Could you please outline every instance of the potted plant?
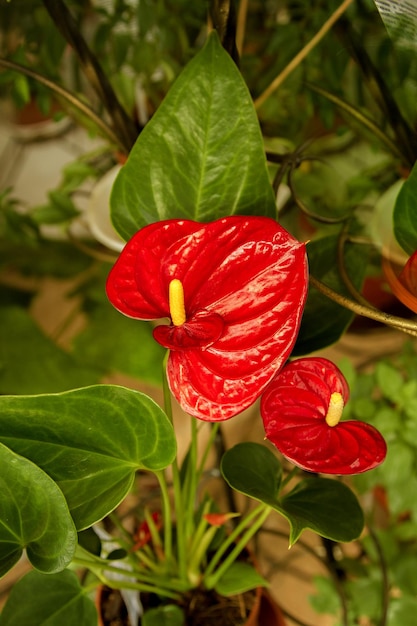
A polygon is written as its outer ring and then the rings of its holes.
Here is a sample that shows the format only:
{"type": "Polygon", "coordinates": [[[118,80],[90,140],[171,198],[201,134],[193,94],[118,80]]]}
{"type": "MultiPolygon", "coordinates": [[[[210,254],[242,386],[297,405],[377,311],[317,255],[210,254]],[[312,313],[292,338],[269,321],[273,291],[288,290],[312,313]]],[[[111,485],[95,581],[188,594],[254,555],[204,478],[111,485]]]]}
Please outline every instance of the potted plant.
{"type": "MultiPolygon", "coordinates": [[[[340,338],[356,313],[413,331],[415,323],[380,313],[356,298],[366,267],[353,235],[360,231],[357,211],[333,219],[309,210],[307,218],[321,224],[308,246],[297,239],[299,223],[290,235],[290,213],[278,225],[274,192],[286,174],[297,210],[307,211],[296,187],[295,169],[314,158],[299,151],[268,149],[271,171],[267,169],[261,132],[250,93],[235,63],[232,4],[226,14],[213,2],[211,19],[216,27],[176,81],[131,148],[131,135],[116,114],[110,134],[129,155],[113,186],[111,202],[113,226],[127,243],[115,263],[98,271],[106,277],[107,298],[117,311],[95,320],[99,333],[84,336],[84,372],[73,363],[73,376],[53,382],[61,393],[39,393],[40,385],[31,393],[1,396],[0,436],[4,484],[2,573],[10,570],[25,550],[35,569],[15,586],[0,617],[1,626],[36,619],[54,619],[61,624],[63,610],[69,623],[95,624],[97,617],[89,592],[101,581],[112,587],[142,592],[144,626],[166,619],[175,624],[190,623],[196,596],[228,598],[267,584],[251,565],[238,559],[272,511],[289,521],[291,546],[306,528],[332,541],[353,541],[363,530],[363,513],[354,492],[336,476],[366,472],[382,464],[387,449],[378,429],[360,420],[340,420],[350,391],[342,372],[326,358],[308,355],[340,338]],[[235,503],[220,507],[217,498],[200,490],[209,455],[223,422],[252,407],[272,446],[252,441],[241,442],[224,453],[220,466],[226,486],[256,502],[244,515],[235,503]],[[165,364],[164,397],[160,407],[150,396],[117,385],[91,385],[105,370],[107,358],[116,359],[121,342],[126,341],[126,354],[139,353],[144,371],[162,362],[160,346],[170,351],[165,364]],[[154,473],[160,490],[157,507],[138,507],[130,529],[118,520],[119,505],[126,499],[137,476],[139,493],[144,473],[154,473]],[[172,423],[171,393],[190,419],[189,445],[184,457],[178,457],[176,433],[172,423]],[[69,567],[92,572],[83,586],[69,567]],[[112,518],[110,547],[100,522],[112,518]],[[284,473],[275,448],[292,464],[284,473]],[[157,325],[142,333],[144,319],[157,325]],[[100,351],[105,339],[110,339],[108,353],[100,351]],[[119,328],[120,313],[131,318],[119,328]],[[342,259],[340,273],[333,260],[342,259]],[[330,234],[322,236],[327,223],[330,234]]],[[[91,313],[93,303],[104,301],[104,286],[95,266],[79,286],[91,313]]],[[[6,329],[16,320],[15,310],[4,315],[6,329]]],[[[29,238],[37,238],[36,222],[30,221],[29,238]]]]}

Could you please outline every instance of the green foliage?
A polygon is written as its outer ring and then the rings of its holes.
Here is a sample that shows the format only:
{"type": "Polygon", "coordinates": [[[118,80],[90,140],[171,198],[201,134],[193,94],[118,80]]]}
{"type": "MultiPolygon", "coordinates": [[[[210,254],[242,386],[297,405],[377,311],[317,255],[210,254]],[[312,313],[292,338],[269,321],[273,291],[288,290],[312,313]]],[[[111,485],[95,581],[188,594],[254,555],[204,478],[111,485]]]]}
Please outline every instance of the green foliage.
{"type": "Polygon", "coordinates": [[[237,68],[218,40],[216,33],[212,33],[204,47],[186,67],[155,114],[140,135],[114,185],[111,200],[113,224],[126,240],[147,223],[170,218],[179,218],[207,221],[233,214],[275,215],[275,203],[267,172],[262,139],[250,95],[237,68]]]}
{"type": "Polygon", "coordinates": [[[25,548],[29,560],[34,567],[45,573],[53,573],[61,570],[68,566],[74,555],[77,539],[76,531],[63,494],[53,480],[35,464],[13,452],[0,443],[0,464],[2,468],[0,487],[2,495],[0,506],[0,576],[4,575],[20,558],[25,548]]]}
{"type": "Polygon", "coordinates": [[[228,450],[223,457],[220,469],[225,479],[232,488],[270,506],[286,518],[290,525],[290,545],[294,544],[306,528],[310,529],[322,536],[338,541],[351,541],[359,536],[363,528],[363,512],[353,492],[339,481],[320,477],[303,479],[288,493],[282,496],[280,492],[281,475],[282,471],[279,461],[273,453],[263,445],[252,443],[241,443],[228,450]]]}
{"type": "Polygon", "coordinates": [[[216,584],[214,588],[218,594],[228,597],[243,593],[249,590],[259,587],[267,587],[269,583],[251,566],[248,563],[237,561],[230,566],[216,584]]]}
{"type": "MultiPolygon", "coordinates": [[[[303,315],[301,327],[293,353],[295,355],[301,355],[310,353],[328,346],[337,341],[352,321],[353,313],[339,304],[323,295],[315,287],[310,286],[307,302],[303,315]]],[[[336,263],[329,263],[329,259],[337,259],[338,236],[329,236],[313,240],[307,247],[310,271],[313,276],[338,293],[346,296],[350,295],[348,290],[341,276],[336,263]]],[[[361,246],[352,246],[345,247],[344,256],[344,267],[356,288],[360,288],[365,274],[366,266],[366,254],[361,246]]]]}
{"type": "MultiPolygon", "coordinates": [[[[59,394],[15,397],[9,396],[0,396],[0,441],[15,453],[23,456],[44,471],[62,490],[77,528],[84,529],[101,519],[116,507],[131,488],[137,469],[160,471],[173,461],[176,451],[176,442],[172,426],[165,414],[152,400],[143,394],[125,388],[108,385],[100,385],[59,394]]],[[[49,490],[45,490],[45,496],[49,497],[49,490]]]]}
{"type": "Polygon", "coordinates": [[[6,604],[0,616],[0,626],[31,626],[38,625],[59,626],[77,624],[77,626],[95,626],[97,622],[97,612],[93,602],[86,594],[75,573],[66,570],[59,573],[47,576],[35,571],[26,574],[13,588],[6,604]]]}
{"type": "Polygon", "coordinates": [[[185,618],[183,612],[179,606],[172,604],[168,604],[157,608],[151,609],[144,614],[141,620],[142,626],[185,626],[185,618]]]}
{"type": "Polygon", "coordinates": [[[398,194],[394,210],[393,218],[394,234],[398,242],[407,253],[411,256],[417,249],[417,225],[415,217],[416,213],[417,183],[417,164],[415,164],[409,176],[401,188],[398,194]]]}

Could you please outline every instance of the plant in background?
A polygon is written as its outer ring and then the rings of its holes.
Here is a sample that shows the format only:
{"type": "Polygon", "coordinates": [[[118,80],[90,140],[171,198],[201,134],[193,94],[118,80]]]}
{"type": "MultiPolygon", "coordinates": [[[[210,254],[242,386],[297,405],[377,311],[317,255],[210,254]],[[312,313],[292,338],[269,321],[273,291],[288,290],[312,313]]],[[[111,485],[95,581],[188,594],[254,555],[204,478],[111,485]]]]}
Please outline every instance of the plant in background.
{"type": "MultiPolygon", "coordinates": [[[[324,119],[330,103],[356,119],[359,130],[373,133],[369,144],[386,150],[386,160],[359,180],[357,166],[346,179],[334,205],[322,196],[326,170],[316,167],[326,150],[315,155],[295,131],[290,139],[268,139],[267,164],[258,119],[266,129],[271,127],[270,95],[315,47],[307,46],[296,63],[264,92],[261,72],[250,73],[250,54],[242,56],[242,75],[236,65],[242,45],[245,5],[242,1],[236,21],[233,3],[210,4],[213,31],[176,80],[136,140],[138,123],[122,106],[100,65],[78,32],[65,2],[43,2],[58,28],[78,54],[107,113],[105,120],[63,88],[55,88],[63,98],[89,117],[112,144],[129,155],[114,184],[111,201],[112,224],[127,243],[113,267],[91,262],[85,251],[98,258],[102,250],[78,240],[77,269],[63,258],[53,268],[79,277],[75,291],[81,298],[90,323],[76,338],[71,354],[45,343],[16,304],[2,312],[4,333],[18,325],[28,351],[36,336],[35,363],[46,362],[52,371],[19,378],[9,373],[2,382],[6,395],[0,397],[0,451],[4,497],[0,505],[1,533],[0,571],[5,574],[20,558],[24,549],[34,569],[15,586],[0,617],[0,626],[50,620],[94,626],[97,616],[89,594],[100,581],[115,589],[140,591],[145,610],[141,626],[151,626],[166,618],[176,625],[205,622],[194,610],[204,595],[209,605],[268,583],[240,555],[273,511],[288,519],[290,546],[309,528],[326,540],[346,542],[358,538],[363,528],[363,513],[354,492],[341,480],[298,471],[348,475],[380,467],[387,449],[380,433],[365,420],[343,420],[352,405],[344,377],[330,361],[305,356],[338,340],[357,313],[415,333],[415,322],[378,312],[357,293],[369,268],[366,209],[371,188],[384,186],[386,173],[413,166],[416,151],[409,125],[379,79],[371,110],[382,102],[389,109],[385,128],[337,95],[312,85],[307,100],[324,119]],[[253,502],[244,516],[233,502],[224,507],[201,486],[222,421],[250,408],[255,413],[259,398],[267,438],[295,465],[288,472],[268,445],[245,441],[226,451],[219,462],[224,483],[253,502]],[[147,395],[116,385],[96,384],[112,368],[155,383],[164,358],[162,347],[169,349],[163,381],[163,409],[147,395]],[[157,506],[137,506],[133,527],[121,522],[118,508],[134,488],[143,497],[145,475],[156,478],[159,497],[157,506]],[[190,418],[190,444],[184,459],[179,458],[171,408],[170,391],[190,418]],[[277,206],[276,195],[285,178],[293,199],[282,213],[277,206]],[[69,567],[91,571],[83,586],[69,567]],[[106,291],[112,304],[131,319],[124,318],[105,301],[104,279],[108,274],[106,291]],[[300,244],[305,229],[312,229],[312,242],[300,244]],[[245,80],[245,63],[255,99],[255,108],[245,80]],[[160,320],[152,330],[145,320],[160,320]]],[[[51,245],[39,236],[38,224],[49,220],[71,224],[76,214],[55,208],[34,213],[30,235],[37,252],[51,245]]],[[[351,79],[360,71],[372,80],[379,75],[347,20],[347,32],[357,65],[351,79]]],[[[412,221],[407,204],[398,199],[394,226],[405,230],[412,221]]],[[[328,19],[316,44],[352,3],[346,0],[328,19]]],[[[307,67],[310,81],[323,69],[312,54],[307,67]]],[[[3,60],[0,65],[43,80],[31,70],[3,60]]],[[[267,33],[284,34],[263,15],[267,33]]],[[[126,39],[119,49],[121,65],[129,56],[126,39]]],[[[289,93],[288,103],[306,100],[303,92],[289,93]]],[[[364,13],[351,7],[355,24],[361,26],[364,13]]],[[[204,30],[193,23],[193,42],[204,30]]],[[[293,4],[281,19],[293,21],[293,4]]],[[[103,12],[102,17],[116,21],[116,13],[103,12]]],[[[153,45],[151,30],[141,43],[153,45]]],[[[293,123],[304,128],[304,114],[293,123]]],[[[344,120],[337,130],[345,138],[344,120]]],[[[340,64],[348,74],[351,64],[340,64]]],[[[347,132],[348,146],[355,135],[347,132]]]]}

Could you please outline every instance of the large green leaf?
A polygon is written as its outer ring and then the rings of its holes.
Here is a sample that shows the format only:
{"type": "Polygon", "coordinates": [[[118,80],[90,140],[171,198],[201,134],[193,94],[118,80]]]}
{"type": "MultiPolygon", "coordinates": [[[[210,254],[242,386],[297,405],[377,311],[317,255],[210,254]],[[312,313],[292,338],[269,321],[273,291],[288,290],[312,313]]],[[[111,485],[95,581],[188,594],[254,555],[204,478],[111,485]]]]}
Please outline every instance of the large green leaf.
{"type": "Polygon", "coordinates": [[[0,616],[0,626],[97,626],[97,612],[93,602],[85,593],[77,577],[73,572],[66,570],[56,574],[47,575],[36,572],[31,572],[24,576],[12,589],[6,604],[0,616]]]}
{"type": "Polygon", "coordinates": [[[393,213],[394,233],[398,242],[407,253],[411,256],[417,249],[417,163],[415,163],[409,176],[401,188],[397,198],[393,213]]]}
{"type": "Polygon", "coordinates": [[[152,118],[140,135],[114,185],[111,201],[113,223],[120,234],[127,239],[145,224],[169,218],[181,218],[206,221],[233,214],[275,215],[275,202],[267,171],[262,139],[258,122],[250,94],[236,66],[220,44],[217,34],[213,31],[204,47],[185,68],[152,118]]]}
{"type": "Polygon", "coordinates": [[[53,480],[36,465],[0,444],[0,576],[4,575],[20,558],[25,547],[29,559],[33,566],[46,573],[60,571],[71,562],[77,543],[77,534],[63,494],[53,480]]]}
{"type": "MultiPolygon", "coordinates": [[[[309,354],[332,344],[337,341],[351,322],[354,316],[352,312],[323,295],[310,284],[308,297],[302,320],[300,331],[292,355],[299,355],[309,354]]],[[[349,297],[351,296],[341,277],[337,267],[337,236],[330,236],[319,239],[308,244],[307,248],[310,272],[313,276],[341,295],[349,297]]],[[[367,263],[363,246],[345,246],[344,265],[350,279],[357,289],[360,289],[365,273],[367,263]]]]}
{"type": "Polygon", "coordinates": [[[84,365],[58,347],[44,334],[25,310],[16,306],[8,306],[0,309],[0,393],[7,394],[28,394],[57,392],[98,382],[99,374],[98,370],[84,365]]]}
{"type": "Polygon", "coordinates": [[[29,459],[45,471],[59,486],[64,494],[78,530],[90,526],[114,509],[127,494],[132,484],[137,469],[161,470],[171,463],[176,453],[176,441],[171,423],[159,406],[144,394],[121,387],[109,385],[99,385],[60,394],[33,396],[0,396],[0,441],[19,454],[29,459]]]}
{"type": "Polygon", "coordinates": [[[281,467],[275,455],[263,445],[248,442],[238,444],[226,452],[222,459],[221,470],[225,479],[231,487],[272,507],[286,518],[290,525],[290,545],[296,542],[304,529],[310,529],[322,536],[338,541],[350,541],[357,538],[362,530],[364,522],[362,510],[353,492],[343,484],[336,480],[318,477],[301,480],[293,490],[284,496],[280,495],[279,490],[281,479],[281,467]]]}

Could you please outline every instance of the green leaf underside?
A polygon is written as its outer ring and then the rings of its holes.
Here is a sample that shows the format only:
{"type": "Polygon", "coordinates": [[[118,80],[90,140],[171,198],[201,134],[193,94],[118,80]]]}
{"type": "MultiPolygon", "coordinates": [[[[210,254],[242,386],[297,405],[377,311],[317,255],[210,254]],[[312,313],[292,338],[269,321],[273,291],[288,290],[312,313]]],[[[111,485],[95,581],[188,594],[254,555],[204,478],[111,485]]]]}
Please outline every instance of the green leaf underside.
{"type": "Polygon", "coordinates": [[[260,587],[265,587],[269,586],[268,581],[263,578],[254,568],[247,563],[237,561],[230,566],[219,580],[215,586],[216,592],[225,597],[236,595],[260,587]]]}
{"type": "Polygon", "coordinates": [[[403,184],[397,197],[393,215],[394,231],[395,237],[402,248],[411,256],[417,249],[417,222],[416,218],[417,196],[417,162],[413,167],[408,179],[403,184]]]}
{"type": "Polygon", "coordinates": [[[236,66],[219,42],[217,34],[213,32],[202,49],[183,70],[157,111],[140,135],[114,185],[111,200],[113,224],[122,237],[128,239],[140,228],[148,223],[171,218],[185,218],[203,222],[234,214],[275,215],[275,200],[268,176],[261,132],[250,94],[236,66]]]}
{"type": "Polygon", "coordinates": [[[33,571],[24,576],[12,589],[6,604],[0,617],[0,626],[64,626],[68,625],[87,626],[97,625],[97,612],[92,600],[86,596],[76,575],[68,569],[59,573],[51,575],[46,575],[33,571]]]}
{"type": "Polygon", "coordinates": [[[36,465],[0,444],[0,562],[0,575],[4,575],[19,559],[26,548],[28,558],[34,567],[46,573],[51,573],[62,570],[69,564],[73,556],[77,542],[77,534],[63,494],[51,478],[36,465]]]}
{"type": "MultiPolygon", "coordinates": [[[[310,285],[308,296],[297,341],[292,354],[297,356],[311,353],[334,343],[339,339],[354,317],[353,313],[320,293],[317,289],[310,285]]],[[[336,262],[337,254],[337,236],[330,236],[319,239],[308,244],[307,248],[310,272],[316,278],[341,295],[351,297],[339,273],[336,262]],[[334,263],[329,263],[329,259],[334,259],[334,263]]],[[[364,251],[362,246],[347,246],[345,249],[344,264],[350,279],[356,288],[360,290],[367,265],[363,257],[364,251]]]]}
{"type": "Polygon", "coordinates": [[[292,491],[283,497],[278,494],[281,480],[281,467],[277,458],[266,446],[249,442],[236,445],[224,454],[221,469],[224,477],[231,487],[242,493],[270,506],[285,517],[290,525],[290,545],[294,544],[305,529],[310,529],[322,536],[336,541],[347,542],[356,539],[362,531],[364,523],[362,510],[353,491],[337,480],[318,477],[307,478],[300,481],[292,491]]]}
{"type": "Polygon", "coordinates": [[[47,473],[58,485],[63,492],[78,530],[84,529],[101,519],[117,506],[128,493],[137,469],[161,470],[171,463],[176,453],[176,442],[172,425],[160,407],[144,394],[121,387],[110,385],[99,385],[60,394],[17,397],[0,396],[0,441],[19,454],[29,459],[47,473]]]}

